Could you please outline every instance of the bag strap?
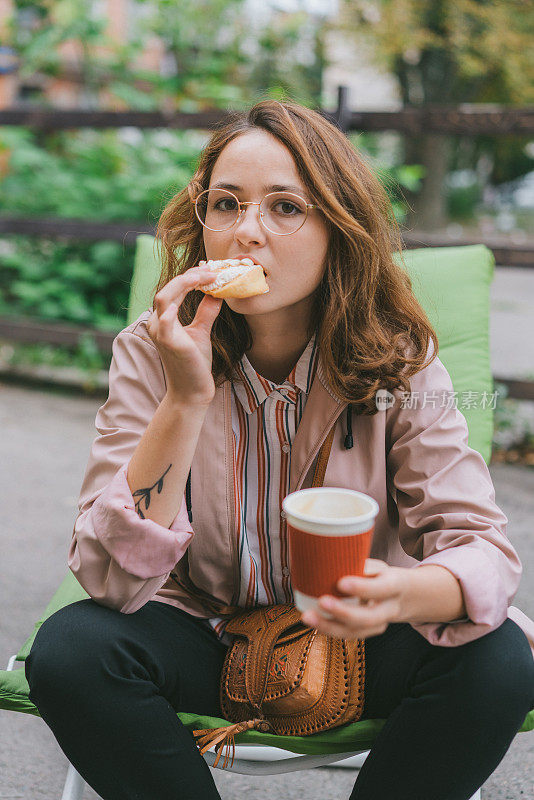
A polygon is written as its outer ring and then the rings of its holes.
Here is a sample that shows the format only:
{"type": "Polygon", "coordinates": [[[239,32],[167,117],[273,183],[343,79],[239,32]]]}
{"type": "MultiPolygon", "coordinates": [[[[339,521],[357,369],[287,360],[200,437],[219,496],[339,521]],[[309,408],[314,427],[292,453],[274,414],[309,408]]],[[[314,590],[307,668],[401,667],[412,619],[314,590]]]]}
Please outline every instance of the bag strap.
{"type": "Polygon", "coordinates": [[[335,425],[334,423],[320,450],[318,456],[313,479],[312,487],[318,487],[323,485],[324,478],[334,435],[335,425]]]}

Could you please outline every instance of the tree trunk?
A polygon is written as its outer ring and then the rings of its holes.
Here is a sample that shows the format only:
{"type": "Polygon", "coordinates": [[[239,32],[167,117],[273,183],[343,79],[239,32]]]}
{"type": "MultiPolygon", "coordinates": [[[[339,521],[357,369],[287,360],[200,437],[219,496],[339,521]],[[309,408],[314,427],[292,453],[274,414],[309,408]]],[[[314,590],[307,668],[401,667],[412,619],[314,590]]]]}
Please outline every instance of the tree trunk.
{"type": "MultiPolygon", "coordinates": [[[[445,227],[448,221],[445,180],[448,172],[452,142],[452,137],[438,134],[423,134],[418,136],[405,136],[405,163],[423,165],[425,172],[420,193],[404,192],[410,207],[406,224],[411,228],[417,228],[430,231],[445,227]]],[[[404,106],[424,106],[430,104],[457,104],[452,92],[457,67],[448,51],[439,46],[429,47],[421,52],[419,60],[413,64],[408,63],[399,55],[394,62],[394,72],[398,79],[404,106]]],[[[442,36],[446,30],[445,20],[447,16],[445,0],[435,0],[427,5],[426,14],[421,23],[438,36],[442,36]]]]}
{"type": "Polygon", "coordinates": [[[420,163],[425,169],[425,174],[422,181],[422,188],[420,192],[410,198],[411,210],[407,222],[408,227],[431,231],[444,228],[448,220],[445,184],[445,180],[448,170],[451,144],[451,140],[449,136],[437,134],[428,134],[417,138],[420,148],[415,163],[420,163]]]}

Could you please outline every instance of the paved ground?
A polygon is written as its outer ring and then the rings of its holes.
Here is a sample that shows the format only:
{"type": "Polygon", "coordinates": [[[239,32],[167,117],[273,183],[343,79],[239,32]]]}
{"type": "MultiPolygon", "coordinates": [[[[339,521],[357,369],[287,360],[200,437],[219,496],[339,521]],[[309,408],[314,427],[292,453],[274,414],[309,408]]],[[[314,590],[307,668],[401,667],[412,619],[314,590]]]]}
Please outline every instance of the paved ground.
{"type": "MultiPolygon", "coordinates": [[[[9,656],[17,650],[64,575],[66,554],[75,513],[77,497],[90,445],[94,435],[94,417],[100,401],[0,385],[0,480],[2,503],[0,587],[0,660],[4,669],[9,656]]],[[[51,733],[41,720],[8,712],[0,712],[0,799],[59,800],[67,765],[51,733]]],[[[497,500],[509,518],[509,535],[523,562],[524,574],[514,604],[534,618],[534,537],[531,532],[534,507],[534,470],[497,464],[492,470],[497,500]]],[[[253,778],[214,772],[222,800],[233,800],[246,794],[250,799],[274,796],[288,800],[338,800],[348,798],[357,774],[354,770],[323,769],[270,778],[253,778]]],[[[534,732],[517,736],[503,760],[483,787],[482,800],[520,800],[534,797],[534,732]]],[[[97,800],[97,795],[87,787],[83,800],[97,800]]]]}
{"type": "Polygon", "coordinates": [[[515,268],[496,268],[491,288],[491,308],[490,331],[491,361],[494,374],[499,374],[505,377],[518,377],[534,379],[534,316],[531,311],[534,298],[534,270],[515,268]]]}

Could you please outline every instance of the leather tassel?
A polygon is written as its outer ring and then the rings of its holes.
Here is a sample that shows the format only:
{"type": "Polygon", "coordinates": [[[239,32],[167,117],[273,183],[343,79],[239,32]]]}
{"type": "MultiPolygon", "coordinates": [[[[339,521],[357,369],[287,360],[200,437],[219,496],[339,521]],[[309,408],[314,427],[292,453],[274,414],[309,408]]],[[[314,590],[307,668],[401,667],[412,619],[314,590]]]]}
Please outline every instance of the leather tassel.
{"type": "Polygon", "coordinates": [[[213,766],[217,767],[222,751],[223,747],[226,747],[225,759],[222,768],[225,769],[228,762],[231,747],[232,751],[232,757],[230,768],[233,766],[235,755],[235,735],[244,731],[254,729],[265,732],[272,731],[271,725],[264,719],[252,719],[216,729],[205,729],[192,731],[201,755],[214,745],[217,756],[213,766]]]}

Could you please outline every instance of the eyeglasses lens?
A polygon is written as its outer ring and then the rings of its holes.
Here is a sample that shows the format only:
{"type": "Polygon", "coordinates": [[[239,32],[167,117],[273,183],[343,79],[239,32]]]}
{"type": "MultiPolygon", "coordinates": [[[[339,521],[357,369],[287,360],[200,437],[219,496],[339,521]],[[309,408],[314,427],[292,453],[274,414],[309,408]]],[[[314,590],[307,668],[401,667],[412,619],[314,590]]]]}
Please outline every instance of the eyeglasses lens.
{"type": "MultiPolygon", "coordinates": [[[[285,192],[267,194],[262,201],[259,208],[261,219],[266,228],[272,232],[284,235],[292,233],[299,229],[306,219],[307,209],[305,201],[297,195],[285,192]]],[[[210,189],[201,193],[197,200],[197,213],[202,224],[212,230],[220,231],[227,230],[235,224],[239,215],[239,205],[234,195],[226,190],[218,189],[210,189]]]]}

